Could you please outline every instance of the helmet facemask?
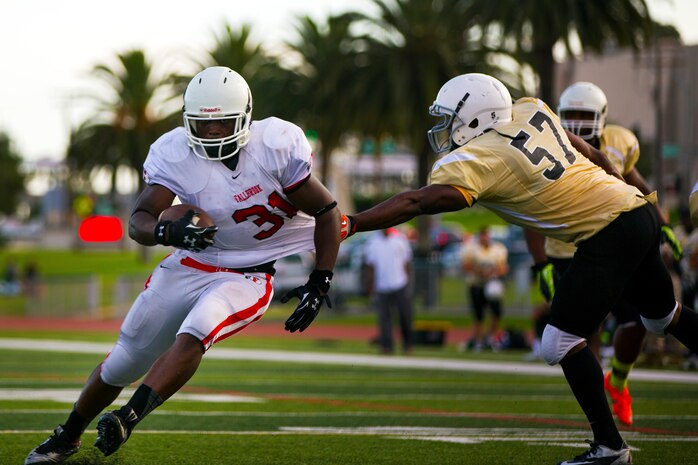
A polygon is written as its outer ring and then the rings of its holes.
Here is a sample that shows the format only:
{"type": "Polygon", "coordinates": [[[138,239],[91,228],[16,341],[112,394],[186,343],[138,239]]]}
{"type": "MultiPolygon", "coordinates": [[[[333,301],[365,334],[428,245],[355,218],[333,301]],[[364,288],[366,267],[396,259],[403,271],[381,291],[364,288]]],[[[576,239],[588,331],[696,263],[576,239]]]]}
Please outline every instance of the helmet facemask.
{"type": "Polygon", "coordinates": [[[574,134],[587,141],[592,140],[601,136],[605,125],[605,119],[602,113],[588,108],[584,109],[580,108],[566,108],[559,110],[559,115],[561,120],[561,124],[565,129],[574,134]]]}
{"type": "Polygon", "coordinates": [[[453,110],[441,106],[437,104],[432,104],[429,109],[429,115],[436,117],[441,118],[440,122],[433,126],[427,133],[428,139],[433,151],[437,154],[452,150],[454,145],[451,137],[452,131],[465,124],[463,122],[453,110]]]}
{"type": "Polygon", "coordinates": [[[249,141],[249,123],[247,120],[247,115],[243,113],[211,117],[203,116],[194,116],[184,113],[184,119],[185,129],[191,146],[193,151],[198,157],[206,159],[224,160],[237,154],[242,147],[249,141]],[[209,122],[213,120],[219,120],[222,122],[228,120],[232,121],[232,132],[228,135],[218,138],[205,138],[199,137],[199,132],[198,127],[201,123],[209,122]]]}
{"type": "Polygon", "coordinates": [[[195,76],[188,86],[184,94],[183,120],[188,142],[196,156],[208,160],[224,160],[234,156],[249,142],[252,105],[251,92],[244,78],[229,68],[216,66],[207,68],[195,76]],[[220,125],[211,137],[202,137],[209,131],[204,131],[202,125],[216,123],[220,125]]]}
{"type": "Polygon", "coordinates": [[[607,110],[608,108],[606,95],[599,87],[590,82],[580,81],[569,86],[561,93],[558,109],[558,114],[562,125],[565,129],[587,141],[597,140],[602,136],[606,123],[607,110]]]}

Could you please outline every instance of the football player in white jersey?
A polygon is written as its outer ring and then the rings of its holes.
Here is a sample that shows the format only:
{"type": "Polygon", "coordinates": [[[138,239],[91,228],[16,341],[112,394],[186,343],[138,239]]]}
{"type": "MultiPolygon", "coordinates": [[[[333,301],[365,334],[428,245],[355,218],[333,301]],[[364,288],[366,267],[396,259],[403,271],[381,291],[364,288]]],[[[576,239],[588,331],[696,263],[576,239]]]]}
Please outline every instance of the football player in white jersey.
{"type": "Polygon", "coordinates": [[[80,447],[80,437],[89,422],[114,401],[123,388],[146,375],[130,401],[120,409],[103,414],[98,421],[96,446],[106,455],[112,454],[126,441],[137,422],[179,390],[193,376],[205,352],[217,342],[235,334],[263,316],[273,296],[274,261],[282,256],[315,249],[317,263],[306,284],[283,296],[282,302],[298,296],[300,303],[284,325],[289,332],[303,331],[314,319],[327,297],[339,245],[340,215],[331,193],[311,174],[312,154],[301,128],[277,118],[251,121],[252,98],[248,85],[238,73],[226,67],[210,67],[193,77],[184,94],[184,125],[163,135],[151,147],[143,168],[146,186],[139,196],[129,222],[129,235],[143,245],[163,244],[177,248],[154,271],[123,322],[119,339],[105,360],[93,371],[66,422],[58,426],[53,435],[29,454],[24,464],[62,463],[80,447]],[[177,221],[159,221],[159,214],[173,204],[176,195],[185,204],[192,204],[211,215],[216,227],[200,227],[192,223],[193,210],[177,221]]]}
{"type": "MultiPolygon", "coordinates": [[[[558,109],[561,125],[567,130],[580,137],[605,154],[620,173],[628,184],[635,186],[644,194],[651,194],[651,190],[635,166],[640,154],[639,143],[634,134],[626,128],[613,124],[607,124],[608,101],[604,92],[593,83],[581,81],[568,86],[561,94],[558,109]]],[[[617,324],[613,341],[614,353],[611,370],[605,375],[604,385],[612,400],[614,413],[622,423],[630,426],[633,422],[631,399],[627,385],[628,375],[640,353],[646,331],[636,308],[624,299],[612,310],[617,324]]],[[[539,272],[541,291],[548,302],[554,294],[556,277],[561,276],[569,265],[576,250],[574,245],[540,235],[527,230],[526,239],[535,261],[533,269],[539,272]]],[[[672,247],[675,259],[680,260],[682,247],[660,211],[663,239],[672,247]]],[[[593,339],[592,344],[601,345],[598,332],[593,339]]]]}
{"type": "MultiPolygon", "coordinates": [[[[586,342],[621,296],[627,296],[640,312],[647,329],[661,335],[669,333],[694,351],[698,348],[698,314],[675,300],[672,281],[659,253],[660,221],[652,204],[656,196],[642,194],[637,188],[606,172],[587,158],[591,157],[606,167],[603,155],[580,138],[564,130],[556,114],[537,98],[521,98],[512,105],[510,93],[501,82],[488,75],[472,73],[455,77],[442,86],[429,112],[442,120],[427,133],[431,145],[438,153],[449,152],[434,163],[428,186],[398,194],[372,208],[353,216],[343,217],[342,238],[355,232],[387,228],[404,222],[418,215],[457,211],[479,202],[509,222],[576,245],[578,249],[566,274],[561,278],[551,305],[551,319],[544,332],[542,342],[543,357],[551,365],[559,363],[573,392],[589,421],[594,437],[589,450],[561,464],[632,464],[631,451],[620,435],[605,396],[603,372],[586,342]]],[[[606,171],[616,174],[612,167],[606,171]]]]}

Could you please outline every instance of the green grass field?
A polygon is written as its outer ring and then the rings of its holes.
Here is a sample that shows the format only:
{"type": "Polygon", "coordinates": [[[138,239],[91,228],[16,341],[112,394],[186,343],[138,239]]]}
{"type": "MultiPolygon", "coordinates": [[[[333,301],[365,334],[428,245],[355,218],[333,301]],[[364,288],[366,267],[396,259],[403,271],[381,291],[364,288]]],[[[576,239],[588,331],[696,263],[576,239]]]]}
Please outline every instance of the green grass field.
{"type": "MultiPolygon", "coordinates": [[[[68,464],[158,465],[165,464],[365,464],[552,464],[580,453],[591,433],[559,370],[550,375],[529,374],[544,365],[519,363],[521,353],[463,355],[448,347],[440,350],[418,348],[413,357],[380,357],[358,347],[357,342],[328,341],[295,334],[284,338],[252,338],[241,334],[214,347],[186,388],[144,420],[123,448],[106,459],[92,445],[95,438],[94,422],[84,436],[83,448],[68,464]],[[463,366],[437,368],[442,363],[480,362],[490,372],[463,366]],[[338,359],[313,361],[313,354],[338,359]]],[[[43,341],[91,341],[102,345],[84,353],[70,352],[58,342],[52,350],[17,349],[18,341],[33,349],[38,342],[24,341],[31,334],[0,329],[0,464],[22,464],[26,454],[64,420],[88,373],[101,361],[115,334],[41,332],[43,341]]],[[[632,380],[636,426],[622,429],[638,464],[694,464],[698,459],[698,375],[674,372],[688,377],[690,382],[632,380]]],[[[637,377],[646,379],[673,372],[639,370],[637,377]]]]}

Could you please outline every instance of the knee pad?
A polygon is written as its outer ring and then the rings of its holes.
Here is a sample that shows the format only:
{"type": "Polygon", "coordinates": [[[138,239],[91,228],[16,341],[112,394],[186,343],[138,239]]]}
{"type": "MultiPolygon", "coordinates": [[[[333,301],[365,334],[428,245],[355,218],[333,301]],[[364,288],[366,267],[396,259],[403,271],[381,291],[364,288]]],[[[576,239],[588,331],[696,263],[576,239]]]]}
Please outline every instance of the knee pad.
{"type": "Polygon", "coordinates": [[[550,365],[554,365],[560,362],[572,348],[576,346],[585,339],[581,337],[568,333],[548,324],[544,330],[541,343],[541,350],[544,360],[550,365]]]}
{"type": "Polygon", "coordinates": [[[100,376],[103,382],[109,385],[124,387],[129,385],[143,376],[149,369],[153,361],[148,357],[137,353],[133,355],[117,342],[112,351],[102,363],[100,371],[100,376]]]}
{"type": "Polygon", "coordinates": [[[652,319],[646,318],[641,315],[641,319],[643,324],[647,330],[661,336],[665,336],[666,335],[665,331],[671,322],[678,308],[678,304],[677,302],[674,308],[667,316],[659,319],[652,319]]]}

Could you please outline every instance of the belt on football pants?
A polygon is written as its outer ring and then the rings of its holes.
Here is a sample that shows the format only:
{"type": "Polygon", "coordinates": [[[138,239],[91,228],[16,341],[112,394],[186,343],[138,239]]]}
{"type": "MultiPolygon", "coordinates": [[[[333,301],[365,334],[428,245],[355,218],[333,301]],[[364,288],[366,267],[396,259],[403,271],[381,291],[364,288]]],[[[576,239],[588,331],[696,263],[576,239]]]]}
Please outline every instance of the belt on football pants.
{"type": "Polygon", "coordinates": [[[274,276],[275,272],[274,266],[275,261],[273,261],[251,267],[241,268],[236,268],[218,267],[201,263],[190,257],[186,257],[181,260],[180,263],[185,266],[212,273],[215,272],[228,272],[241,274],[250,273],[265,273],[274,276]]]}

